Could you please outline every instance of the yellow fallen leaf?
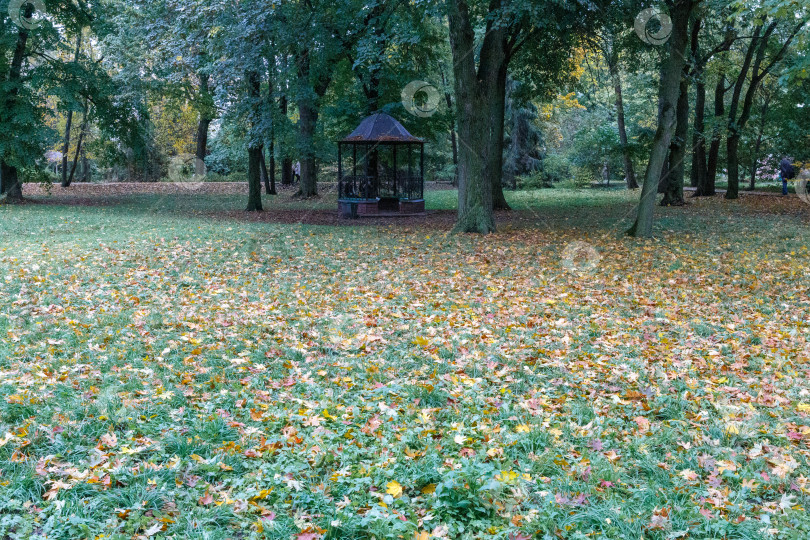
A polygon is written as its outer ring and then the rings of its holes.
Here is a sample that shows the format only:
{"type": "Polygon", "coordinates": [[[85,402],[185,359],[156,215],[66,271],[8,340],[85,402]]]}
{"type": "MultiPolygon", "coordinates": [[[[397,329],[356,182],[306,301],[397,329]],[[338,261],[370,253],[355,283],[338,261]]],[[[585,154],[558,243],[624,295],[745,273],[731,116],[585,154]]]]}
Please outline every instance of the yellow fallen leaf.
{"type": "Polygon", "coordinates": [[[397,498],[401,496],[403,492],[403,488],[399,483],[395,481],[390,481],[386,486],[386,493],[389,494],[395,498],[397,498]]]}
{"type": "Polygon", "coordinates": [[[797,406],[797,410],[800,412],[810,412],[810,404],[804,403],[799,403],[797,406]]]}
{"type": "Polygon", "coordinates": [[[518,433],[528,433],[531,431],[531,427],[528,425],[524,424],[520,424],[515,427],[515,431],[518,433]]]}

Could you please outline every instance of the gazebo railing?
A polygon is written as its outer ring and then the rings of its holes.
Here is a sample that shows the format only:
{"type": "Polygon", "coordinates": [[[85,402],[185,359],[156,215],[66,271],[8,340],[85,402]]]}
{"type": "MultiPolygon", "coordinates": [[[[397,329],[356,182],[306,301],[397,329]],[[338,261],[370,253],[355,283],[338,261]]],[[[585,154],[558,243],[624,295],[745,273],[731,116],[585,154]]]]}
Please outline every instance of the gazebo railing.
{"type": "Polygon", "coordinates": [[[339,184],[339,198],[350,199],[376,199],[379,195],[375,177],[369,176],[358,175],[356,176],[345,176],[340,179],[339,184]]]}
{"type": "Polygon", "coordinates": [[[418,175],[396,174],[398,175],[383,175],[379,177],[380,186],[379,191],[381,197],[387,197],[400,199],[415,200],[423,198],[423,184],[422,177],[418,175]]]}
{"type": "Polygon", "coordinates": [[[348,199],[362,199],[391,198],[411,200],[423,199],[423,177],[419,175],[398,174],[393,175],[367,176],[363,175],[345,176],[340,179],[338,187],[339,191],[339,198],[348,199]]]}

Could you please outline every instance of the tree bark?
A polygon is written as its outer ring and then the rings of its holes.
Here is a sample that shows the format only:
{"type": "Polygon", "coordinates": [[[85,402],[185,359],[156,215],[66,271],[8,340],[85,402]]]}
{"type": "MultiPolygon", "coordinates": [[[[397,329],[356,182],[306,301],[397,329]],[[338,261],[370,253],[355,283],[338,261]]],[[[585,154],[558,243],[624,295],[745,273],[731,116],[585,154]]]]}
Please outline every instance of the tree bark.
{"type": "Polygon", "coordinates": [[[639,188],[636,178],[633,164],[628,143],[628,138],[626,126],[626,121],[623,97],[623,91],[621,77],[618,66],[618,59],[612,50],[610,53],[609,69],[614,88],[615,98],[615,104],[617,116],[617,122],[623,159],[626,185],[628,189],[633,190],[639,188]]]}
{"type": "MultiPolygon", "coordinates": [[[[288,155],[283,146],[281,149],[281,185],[293,185],[293,159],[288,155]]],[[[286,87],[279,99],[279,106],[282,117],[286,121],[288,113],[289,101],[287,95],[286,87]]],[[[287,62],[287,58],[285,54],[284,59],[284,64],[286,69],[287,62]]]]}
{"type": "Polygon", "coordinates": [[[725,73],[721,71],[718,82],[715,88],[714,103],[714,113],[715,125],[711,140],[707,162],[707,175],[705,185],[701,195],[706,196],[712,196],[716,195],[716,182],[719,163],[719,153],[722,140],[722,135],[720,131],[717,127],[722,119],[725,118],[725,95],[727,91],[725,73]]]}
{"type": "Polygon", "coordinates": [[[89,98],[85,97],[85,101],[83,109],[83,117],[74,158],[68,179],[66,185],[63,184],[64,187],[69,187],[72,183],[77,166],[80,154],[83,152],[83,148],[84,140],[86,136],[88,127],[89,98]]]}
{"type": "Polygon", "coordinates": [[[479,66],[476,66],[475,55],[469,52],[476,50],[474,30],[472,26],[469,6],[465,0],[447,0],[450,41],[454,62],[454,71],[458,118],[458,128],[460,141],[458,174],[459,188],[457,231],[485,234],[495,231],[494,210],[494,196],[495,186],[499,187],[502,198],[501,177],[502,173],[503,133],[507,57],[505,47],[505,31],[503,27],[488,23],[488,29],[481,47],[479,66]]]}
{"type": "Polygon", "coordinates": [[[269,194],[270,190],[269,177],[266,163],[266,159],[264,149],[264,145],[260,149],[260,181],[265,187],[267,193],[269,194]]]}
{"type": "Polygon", "coordinates": [[[767,116],[770,104],[771,94],[767,93],[762,107],[760,120],[758,128],[757,139],[755,144],[751,167],[749,188],[752,192],[756,188],[757,170],[759,162],[759,158],[763,142],[765,129],[767,124],[767,116]]]}
{"type": "MultiPolygon", "coordinates": [[[[73,109],[68,109],[67,114],[63,148],[62,164],[61,187],[69,187],[70,183],[68,180],[67,166],[68,162],[68,156],[70,147],[71,133],[73,114],[73,109]]],[[[74,59],[74,64],[78,63],[81,48],[82,36],[82,30],[79,28],[76,44],[74,59]]]]}
{"type": "Polygon", "coordinates": [[[705,116],[706,94],[706,87],[702,71],[696,81],[695,118],[693,142],[692,167],[691,182],[692,186],[696,188],[695,196],[701,196],[705,195],[708,173],[706,159],[705,116]]]}
{"type": "Polygon", "coordinates": [[[212,120],[207,112],[208,102],[210,98],[209,82],[210,76],[207,74],[199,74],[200,84],[200,93],[204,101],[203,107],[201,109],[197,132],[195,159],[195,175],[202,176],[206,175],[205,158],[207,154],[208,135],[210,124],[212,120]]]}
{"type": "MultiPolygon", "coordinates": [[[[8,80],[10,88],[6,96],[6,110],[12,113],[14,109],[16,98],[19,92],[19,86],[22,81],[22,67],[25,57],[25,52],[29,34],[26,29],[20,27],[9,71],[8,80]]],[[[0,195],[5,194],[8,201],[14,202],[23,200],[21,184],[16,166],[9,163],[3,157],[0,161],[0,195]]],[[[29,3],[26,8],[26,17],[32,16],[33,10],[33,5],[29,3]]]]}
{"type": "Polygon", "coordinates": [[[725,199],[738,199],[739,183],[739,164],[738,153],[741,131],[744,125],[742,120],[738,121],[737,116],[743,89],[756,54],[757,58],[752,80],[747,94],[751,96],[751,90],[754,86],[759,64],[762,58],[757,51],[764,55],[764,49],[770,36],[775,29],[777,23],[772,23],[766,31],[767,38],[762,35],[763,25],[757,26],[745,55],[738,77],[735,83],[731,101],[728,120],[727,153],[728,185],[725,199]],[[760,49],[760,43],[764,44],[760,49]]]}
{"type": "Polygon", "coordinates": [[[314,145],[314,139],[319,117],[318,100],[325,92],[328,87],[328,80],[321,79],[312,84],[311,79],[311,63],[309,51],[305,50],[298,54],[298,83],[299,89],[297,101],[299,112],[298,148],[300,159],[301,169],[300,174],[301,180],[297,196],[304,198],[317,196],[317,166],[314,145]]]}
{"type": "Polygon", "coordinates": [[[271,137],[269,151],[269,185],[266,186],[267,194],[270,195],[277,195],[276,184],[276,174],[275,170],[276,166],[275,157],[275,144],[274,129],[271,133],[271,137]]]}
{"type": "Polygon", "coordinates": [[[673,24],[673,30],[668,45],[668,53],[663,64],[659,92],[659,112],[658,125],[642,189],[637,218],[634,224],[627,233],[632,236],[646,238],[652,237],[655,200],[662,171],[666,161],[676,119],[676,111],[685,61],[685,54],[688,41],[688,28],[690,15],[694,6],[693,0],[675,0],[670,14],[673,24]]]}
{"type": "Polygon", "coordinates": [[[676,127],[670,147],[669,163],[664,196],[661,206],[680,206],[684,205],[683,191],[685,176],[686,142],[688,135],[689,103],[689,83],[688,74],[685,68],[680,84],[680,93],[678,99],[676,111],[676,127]]]}
{"type": "Polygon", "coordinates": [[[270,127],[269,156],[270,162],[268,171],[265,165],[265,160],[264,151],[262,154],[262,169],[265,175],[265,188],[268,195],[276,195],[275,168],[275,127],[276,123],[275,104],[275,56],[271,55],[268,59],[268,63],[269,67],[268,72],[268,109],[270,116],[270,127]]]}
{"type": "MultiPolygon", "coordinates": [[[[255,142],[250,142],[248,149],[248,183],[249,187],[248,202],[246,210],[250,212],[263,210],[261,196],[261,172],[262,146],[255,142]]],[[[251,99],[254,103],[258,103],[260,96],[260,88],[261,82],[258,72],[248,72],[247,76],[248,88],[251,99]]]]}

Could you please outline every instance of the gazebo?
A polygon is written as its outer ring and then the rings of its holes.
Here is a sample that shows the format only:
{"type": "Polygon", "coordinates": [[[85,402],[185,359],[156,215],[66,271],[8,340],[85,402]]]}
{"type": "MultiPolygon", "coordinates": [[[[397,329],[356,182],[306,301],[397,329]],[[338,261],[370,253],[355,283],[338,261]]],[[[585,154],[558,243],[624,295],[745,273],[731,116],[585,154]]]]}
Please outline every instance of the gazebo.
{"type": "Polygon", "coordinates": [[[394,118],[384,113],[376,113],[362,121],[358,127],[346,138],[338,142],[338,184],[339,212],[342,217],[421,214],[425,213],[424,192],[424,140],[413,136],[394,118]]]}

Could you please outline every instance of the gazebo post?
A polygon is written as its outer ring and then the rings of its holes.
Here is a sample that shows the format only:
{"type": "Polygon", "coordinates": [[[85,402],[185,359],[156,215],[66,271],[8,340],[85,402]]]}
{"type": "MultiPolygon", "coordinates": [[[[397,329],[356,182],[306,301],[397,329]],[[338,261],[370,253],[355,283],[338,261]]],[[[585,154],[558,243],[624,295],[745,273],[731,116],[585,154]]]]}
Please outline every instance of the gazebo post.
{"type": "Polygon", "coordinates": [[[341,197],[343,193],[343,183],[342,160],[342,143],[338,142],[338,176],[339,180],[338,193],[338,197],[341,197]]]}
{"type": "Polygon", "coordinates": [[[412,144],[407,144],[408,152],[408,195],[410,200],[411,191],[413,184],[412,161],[412,144]]]}
{"type": "Polygon", "coordinates": [[[420,163],[420,174],[421,178],[420,185],[420,198],[424,199],[424,184],[425,180],[424,167],[424,143],[421,143],[420,148],[421,148],[420,163]]]}
{"type": "Polygon", "coordinates": [[[398,189],[398,181],[397,158],[397,143],[392,144],[393,154],[393,162],[394,180],[393,184],[394,188],[393,191],[396,196],[398,189]]]}

